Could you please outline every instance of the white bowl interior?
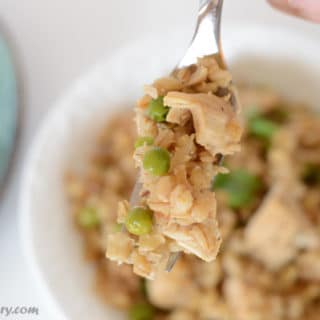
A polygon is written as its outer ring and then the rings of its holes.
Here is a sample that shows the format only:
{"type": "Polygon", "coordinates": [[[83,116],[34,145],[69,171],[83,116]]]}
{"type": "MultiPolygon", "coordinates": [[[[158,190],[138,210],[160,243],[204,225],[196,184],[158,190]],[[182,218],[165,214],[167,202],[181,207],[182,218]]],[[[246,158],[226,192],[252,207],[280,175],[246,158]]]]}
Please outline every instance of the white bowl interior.
{"type": "MultiPolygon", "coordinates": [[[[77,82],[57,104],[46,118],[31,148],[25,169],[20,202],[22,239],[26,255],[39,282],[43,291],[53,303],[57,318],[84,320],[91,319],[122,319],[120,314],[103,305],[92,292],[92,269],[83,261],[81,239],[72,225],[63,191],[63,175],[66,169],[82,166],[95,141],[96,135],[111,114],[121,108],[131,106],[142,91],[142,85],[167,72],[175,64],[185,47],[185,41],[178,33],[167,37],[161,36],[145,39],[124,49],[107,61],[100,64],[77,82]]],[[[319,85],[320,81],[320,44],[312,39],[276,28],[254,26],[250,25],[224,30],[224,46],[226,57],[236,77],[250,82],[270,85],[291,99],[304,101],[315,107],[320,99],[319,85]]]]}

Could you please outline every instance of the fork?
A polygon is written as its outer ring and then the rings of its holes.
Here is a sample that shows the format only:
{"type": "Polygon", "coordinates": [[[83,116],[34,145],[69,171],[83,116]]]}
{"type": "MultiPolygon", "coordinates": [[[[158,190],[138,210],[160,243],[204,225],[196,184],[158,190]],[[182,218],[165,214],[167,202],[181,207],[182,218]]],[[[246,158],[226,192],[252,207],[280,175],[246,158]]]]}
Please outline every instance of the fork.
{"type": "MultiPolygon", "coordinates": [[[[223,4],[223,0],[200,0],[196,28],[191,42],[185,54],[173,71],[180,68],[189,66],[196,63],[198,58],[210,55],[214,55],[221,68],[226,68],[222,52],[220,40],[220,23],[223,4]]],[[[139,196],[142,185],[138,180],[133,189],[130,199],[130,205],[135,206],[139,201],[139,196]]],[[[181,254],[180,252],[170,253],[166,266],[166,271],[170,272],[181,254]]],[[[221,161],[222,157],[218,160],[221,161]]]]}

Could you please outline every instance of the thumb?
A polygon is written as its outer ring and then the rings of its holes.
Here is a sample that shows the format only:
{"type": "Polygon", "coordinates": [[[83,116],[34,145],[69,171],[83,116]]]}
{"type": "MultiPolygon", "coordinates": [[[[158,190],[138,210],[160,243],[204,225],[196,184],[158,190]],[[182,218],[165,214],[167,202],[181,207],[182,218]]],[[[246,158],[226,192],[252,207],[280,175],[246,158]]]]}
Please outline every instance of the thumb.
{"type": "Polygon", "coordinates": [[[320,22],[320,0],[268,0],[269,3],[273,6],[281,10],[296,16],[302,17],[302,18],[316,22],[320,22]]]}

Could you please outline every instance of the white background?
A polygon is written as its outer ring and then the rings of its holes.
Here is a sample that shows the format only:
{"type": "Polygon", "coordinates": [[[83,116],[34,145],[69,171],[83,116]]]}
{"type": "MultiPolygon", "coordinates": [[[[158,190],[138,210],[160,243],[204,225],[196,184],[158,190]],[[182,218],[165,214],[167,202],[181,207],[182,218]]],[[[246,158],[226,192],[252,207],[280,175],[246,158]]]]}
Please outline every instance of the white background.
{"type": "MultiPolygon", "coordinates": [[[[185,26],[186,33],[191,37],[197,5],[197,0],[41,0],[0,0],[0,26],[4,27],[11,37],[19,68],[21,87],[21,104],[23,115],[20,144],[8,187],[0,203],[0,307],[22,305],[39,307],[40,315],[36,317],[19,316],[23,319],[50,319],[50,308],[35,285],[24,259],[19,237],[17,208],[20,172],[25,154],[42,118],[55,101],[74,80],[98,61],[106,57],[129,41],[139,38],[145,34],[162,32],[170,35],[170,31],[179,26],[185,26]]],[[[287,25],[298,31],[303,30],[309,33],[316,33],[320,37],[320,26],[315,25],[284,16],[270,9],[263,0],[225,0],[223,24],[231,20],[242,21],[262,21],[267,25],[287,25]]],[[[6,319],[16,319],[15,315],[6,319]]],[[[297,43],[298,47],[304,43],[297,43]]],[[[0,314],[0,319],[5,317],[0,314]]]]}

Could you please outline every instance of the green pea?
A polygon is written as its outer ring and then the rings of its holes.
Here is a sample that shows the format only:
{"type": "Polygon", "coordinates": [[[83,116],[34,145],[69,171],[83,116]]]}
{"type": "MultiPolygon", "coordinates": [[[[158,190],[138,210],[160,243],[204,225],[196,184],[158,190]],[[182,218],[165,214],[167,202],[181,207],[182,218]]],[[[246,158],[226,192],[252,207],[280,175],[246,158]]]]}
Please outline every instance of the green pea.
{"type": "Polygon", "coordinates": [[[129,211],[129,212],[126,218],[125,224],[128,231],[133,234],[136,235],[142,235],[150,233],[152,229],[152,211],[147,208],[137,207],[129,211]]]}
{"type": "Polygon", "coordinates": [[[150,173],[155,176],[160,176],[164,175],[169,171],[170,167],[170,153],[165,149],[158,147],[154,147],[146,152],[143,159],[143,168],[150,173]]]}
{"type": "Polygon", "coordinates": [[[78,221],[79,225],[85,228],[89,229],[97,227],[100,223],[100,221],[96,209],[92,207],[86,207],[81,209],[78,215],[78,221]]]}
{"type": "Polygon", "coordinates": [[[245,207],[253,202],[255,194],[252,193],[248,191],[244,192],[240,191],[235,191],[230,193],[229,194],[228,203],[229,207],[235,209],[239,209],[245,207]]]}
{"type": "Polygon", "coordinates": [[[165,106],[163,101],[163,97],[161,96],[156,99],[152,99],[149,104],[148,106],[147,113],[149,117],[153,120],[157,122],[164,122],[169,111],[169,107],[165,106]]]}
{"type": "Polygon", "coordinates": [[[270,141],[274,133],[278,130],[279,126],[274,122],[262,116],[253,116],[253,117],[249,119],[248,126],[249,133],[250,133],[255,136],[264,140],[270,141]]]}
{"type": "Polygon", "coordinates": [[[138,137],[136,140],[134,145],[135,149],[136,149],[145,145],[152,145],[154,141],[155,140],[151,137],[147,136],[142,136],[144,137],[138,137]]]}
{"type": "Polygon", "coordinates": [[[154,316],[154,310],[153,306],[148,303],[137,303],[133,305],[132,305],[130,309],[129,310],[129,319],[132,320],[152,320],[154,316]]]}
{"type": "Polygon", "coordinates": [[[254,200],[262,184],[259,178],[243,169],[239,169],[231,172],[227,174],[218,174],[214,179],[212,187],[213,187],[213,190],[222,190],[227,193],[228,197],[228,204],[231,208],[238,209],[246,206],[251,204],[254,200]]]}

